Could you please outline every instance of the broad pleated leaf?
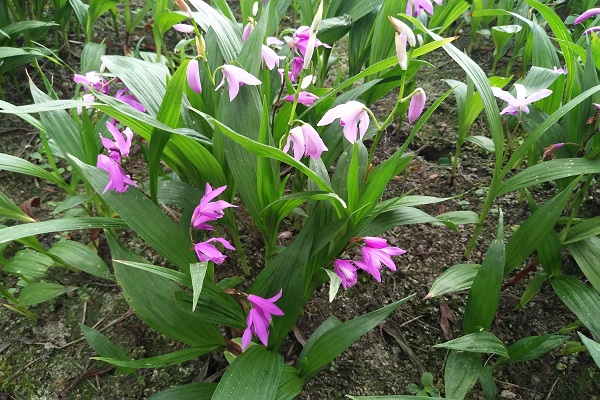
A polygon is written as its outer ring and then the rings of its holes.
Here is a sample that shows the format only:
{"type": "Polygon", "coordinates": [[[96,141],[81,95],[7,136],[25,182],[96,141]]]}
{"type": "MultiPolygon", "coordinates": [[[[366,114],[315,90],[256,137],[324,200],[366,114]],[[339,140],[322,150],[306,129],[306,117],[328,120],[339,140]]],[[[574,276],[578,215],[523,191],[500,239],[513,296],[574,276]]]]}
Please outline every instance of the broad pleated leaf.
{"type": "Polygon", "coordinates": [[[25,249],[16,253],[10,261],[4,266],[3,271],[7,273],[15,274],[28,281],[40,279],[44,277],[48,268],[54,265],[54,260],[46,255],[30,249],[25,249]]]}
{"type": "Polygon", "coordinates": [[[590,237],[584,240],[576,242],[569,246],[569,250],[580,268],[592,286],[600,293],[600,237],[590,237]]]}
{"type": "Polygon", "coordinates": [[[193,347],[158,356],[136,360],[123,360],[119,358],[107,357],[90,357],[93,359],[101,361],[120,367],[136,369],[145,368],[161,368],[179,364],[191,360],[195,359],[212,351],[216,350],[219,347],[215,345],[206,345],[193,347]]]}
{"type": "Polygon", "coordinates": [[[35,235],[56,232],[79,230],[98,228],[112,228],[121,229],[129,227],[125,221],[113,218],[97,217],[81,217],[77,218],[65,218],[25,224],[16,225],[8,228],[0,229],[0,243],[3,243],[35,235]]]}
{"type": "MultiPolygon", "coordinates": [[[[137,189],[133,188],[124,193],[117,193],[109,190],[101,196],[114,211],[133,229],[160,254],[178,267],[181,271],[189,271],[189,264],[198,261],[193,253],[190,238],[183,233],[176,224],[171,221],[163,212],[161,208],[155,204],[137,189]]],[[[85,165],[76,159],[72,158],[73,164],[78,168],[78,172],[88,184],[92,186],[97,193],[102,193],[107,181],[107,173],[95,167],[85,165]]]]}
{"type": "MultiPolygon", "coordinates": [[[[80,323],[79,326],[83,335],[88,343],[98,355],[111,358],[111,359],[124,360],[129,360],[129,358],[125,352],[119,347],[110,341],[110,339],[97,330],[80,323]]],[[[127,374],[135,372],[135,370],[131,369],[118,367],[117,370],[122,373],[127,374]]]]}
{"type": "Polygon", "coordinates": [[[465,399],[467,395],[473,387],[479,377],[479,373],[482,367],[481,362],[481,355],[469,352],[452,350],[446,359],[444,374],[445,392],[446,399],[461,400],[465,399]]]}
{"type": "Polygon", "coordinates": [[[446,270],[436,278],[426,298],[431,298],[458,291],[466,290],[470,288],[475,277],[480,268],[480,264],[456,264],[446,270]]]}
{"type": "Polygon", "coordinates": [[[566,238],[562,244],[569,244],[574,243],[587,238],[600,235],[600,216],[596,217],[590,218],[583,221],[569,228],[566,238]]]}
{"type": "Polygon", "coordinates": [[[591,355],[598,367],[600,367],[600,343],[594,341],[588,338],[584,335],[582,333],[578,332],[580,338],[582,342],[588,349],[591,355]]]}
{"type": "Polygon", "coordinates": [[[211,399],[213,394],[216,389],[217,385],[216,383],[202,382],[196,382],[173,387],[156,393],[148,398],[148,400],[198,400],[211,399]]]}
{"type": "Polygon", "coordinates": [[[48,254],[58,258],[67,266],[87,273],[100,278],[114,280],[106,263],[90,248],[81,243],[70,240],[66,240],[56,243],[48,252],[48,254]]]}
{"type": "Polygon", "coordinates": [[[508,363],[513,363],[529,361],[540,357],[556,348],[565,342],[570,337],[566,336],[547,334],[547,335],[527,337],[519,340],[507,348],[509,357],[501,357],[496,361],[495,365],[498,366],[508,363]]]}
{"type": "Polygon", "coordinates": [[[281,355],[268,349],[263,346],[257,345],[249,347],[240,355],[235,360],[229,367],[220,381],[216,390],[212,398],[214,400],[228,400],[232,399],[247,400],[252,400],[256,399],[267,400],[275,399],[281,376],[284,363],[281,355]]]}
{"type": "Polygon", "coordinates": [[[434,345],[435,348],[445,348],[454,350],[478,353],[490,353],[508,357],[508,353],[506,348],[498,338],[490,332],[484,331],[469,334],[441,344],[434,345]]]}
{"type": "MultiPolygon", "coordinates": [[[[224,346],[225,341],[216,325],[209,323],[190,312],[185,311],[179,307],[175,299],[175,293],[181,289],[167,279],[146,271],[114,263],[113,265],[117,281],[122,288],[124,297],[139,318],[155,330],[169,337],[192,346],[203,346],[207,345],[224,346]]],[[[144,261],[121,244],[109,234],[106,235],[113,259],[140,262],[144,261]]]]}
{"type": "Polygon", "coordinates": [[[566,275],[556,277],[548,279],[557,294],[563,302],[581,321],[588,329],[596,335],[600,337],[600,293],[590,286],[586,285],[574,277],[566,275]]]}
{"type": "Polygon", "coordinates": [[[315,375],[340,354],[363,335],[381,323],[390,314],[415,295],[411,295],[403,299],[374,311],[343,323],[328,330],[317,339],[315,341],[311,349],[297,363],[300,375],[304,379],[309,379],[315,375]]]}
{"type": "Polygon", "coordinates": [[[504,181],[500,186],[498,190],[497,196],[544,182],[551,181],[567,177],[583,174],[595,174],[600,173],[600,161],[592,160],[584,158],[575,158],[573,159],[559,159],[551,160],[539,163],[527,168],[518,174],[504,181]]]}
{"type": "Polygon", "coordinates": [[[76,289],[76,287],[70,287],[48,282],[34,282],[21,289],[18,300],[19,300],[19,306],[32,306],[44,302],[76,289]]]}

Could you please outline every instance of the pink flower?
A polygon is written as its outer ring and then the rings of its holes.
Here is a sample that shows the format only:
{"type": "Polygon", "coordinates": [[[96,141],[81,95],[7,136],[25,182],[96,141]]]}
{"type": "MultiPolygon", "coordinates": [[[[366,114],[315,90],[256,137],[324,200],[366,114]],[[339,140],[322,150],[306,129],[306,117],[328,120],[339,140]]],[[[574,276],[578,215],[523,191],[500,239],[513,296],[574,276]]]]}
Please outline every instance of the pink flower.
{"type": "Polygon", "coordinates": [[[293,143],[294,157],[296,160],[300,160],[304,156],[309,156],[316,160],[321,156],[322,152],[328,150],[318,133],[310,124],[304,124],[290,130],[286,144],[283,149],[284,153],[288,151],[291,143],[293,143]]]}
{"type": "Polygon", "coordinates": [[[282,295],[282,289],[278,294],[270,298],[266,299],[252,294],[248,295],[248,301],[252,304],[253,308],[249,311],[246,323],[247,323],[247,327],[244,332],[242,338],[242,350],[245,350],[251,341],[253,333],[257,336],[263,345],[267,346],[269,332],[268,327],[272,319],[272,315],[279,316],[283,316],[284,314],[282,310],[274,304],[282,295]]]}
{"type": "Polygon", "coordinates": [[[184,24],[175,24],[172,28],[179,32],[189,34],[194,32],[194,28],[192,25],[184,24]]]}
{"type": "Polygon", "coordinates": [[[215,89],[216,90],[220,89],[225,83],[227,81],[230,100],[231,102],[236,97],[239,92],[239,88],[242,84],[253,85],[260,85],[262,82],[251,74],[241,68],[231,65],[227,64],[222,67],[223,78],[221,82],[215,89]]]}
{"type": "MultiPolygon", "coordinates": [[[[293,35],[292,39],[289,44],[290,48],[299,53],[304,57],[306,53],[307,48],[310,37],[310,27],[306,26],[302,26],[297,29],[293,35]]],[[[318,39],[315,39],[314,48],[322,46],[328,48],[332,47],[322,42],[318,39]]]]}
{"type": "MultiPolygon", "coordinates": [[[[319,97],[309,92],[301,91],[299,94],[298,98],[298,102],[308,107],[312,105],[315,101],[319,99],[319,97]]],[[[294,101],[295,95],[290,95],[286,97],[283,99],[286,101],[292,102],[294,101]]]]}
{"type": "Polygon", "coordinates": [[[597,27],[592,27],[588,29],[586,29],[583,33],[583,35],[587,35],[592,32],[596,32],[600,31],[600,26],[595,26],[597,27]]]}
{"type": "Polygon", "coordinates": [[[600,8],[593,8],[588,10],[587,10],[574,20],[573,24],[578,24],[589,18],[597,15],[600,14],[600,8]]]}
{"type": "MultiPolygon", "coordinates": [[[[82,100],[86,102],[94,102],[95,100],[95,96],[92,94],[85,94],[82,96],[82,100]]],[[[82,108],[83,107],[79,106],[77,108],[77,113],[79,116],[82,112],[82,108]]],[[[93,106],[85,106],[86,109],[89,109],[93,106]]]]}
{"type": "Polygon", "coordinates": [[[272,37],[272,36],[266,38],[266,44],[269,46],[273,45],[274,46],[281,46],[285,43],[276,37],[272,37]]]}
{"type": "Polygon", "coordinates": [[[223,209],[230,207],[237,207],[227,202],[222,200],[210,202],[225,190],[226,186],[219,187],[213,190],[208,182],[206,185],[205,193],[202,197],[199,204],[195,209],[192,216],[191,221],[192,226],[197,229],[213,230],[213,227],[206,222],[215,221],[224,215],[223,209]]]}
{"type": "Polygon", "coordinates": [[[344,289],[347,290],[347,288],[355,285],[357,281],[358,277],[357,271],[350,260],[336,259],[334,262],[334,269],[337,275],[341,278],[344,289]]]}
{"type": "Polygon", "coordinates": [[[558,67],[554,66],[553,69],[554,72],[560,73],[564,75],[567,75],[568,73],[568,71],[565,65],[565,67],[558,67]]]}
{"type": "Polygon", "coordinates": [[[397,247],[387,246],[387,241],[384,239],[376,237],[364,237],[365,246],[361,249],[362,253],[362,265],[358,264],[356,265],[365,270],[374,276],[376,280],[381,281],[380,273],[379,271],[383,262],[386,266],[393,271],[397,270],[391,256],[401,255],[406,253],[406,251],[397,247]]]}
{"type": "Polygon", "coordinates": [[[128,88],[118,90],[115,96],[116,99],[122,101],[137,110],[141,112],[145,112],[146,108],[140,103],[134,95],[130,93],[128,88]]]}
{"type": "Polygon", "coordinates": [[[425,93],[422,88],[417,88],[415,93],[411,98],[407,114],[409,123],[411,124],[417,120],[420,116],[423,111],[425,105],[426,99],[425,93]]]}
{"type": "Polygon", "coordinates": [[[106,126],[114,139],[114,142],[109,139],[104,137],[100,134],[102,144],[109,152],[109,157],[115,161],[120,162],[122,157],[128,155],[130,151],[133,135],[133,133],[130,128],[125,128],[122,134],[111,122],[106,122],[106,126]]]}
{"type": "Polygon", "coordinates": [[[527,97],[526,94],[526,90],[524,86],[520,84],[514,84],[516,92],[516,98],[512,96],[509,92],[502,90],[497,87],[492,87],[493,95],[507,102],[508,106],[501,111],[500,114],[505,114],[516,115],[522,112],[528,114],[529,110],[528,105],[534,102],[544,98],[550,95],[552,91],[548,89],[543,89],[538,92],[527,97]]]}
{"type": "Polygon", "coordinates": [[[186,70],[186,76],[189,87],[196,93],[202,93],[202,89],[200,77],[199,72],[199,64],[196,59],[192,59],[189,63],[186,70]]]}
{"type": "Polygon", "coordinates": [[[337,106],[327,111],[325,114],[317,124],[317,126],[322,126],[330,124],[336,119],[340,118],[340,125],[344,127],[343,129],[344,135],[349,142],[354,143],[357,139],[357,133],[361,141],[367,130],[369,123],[369,116],[366,110],[366,106],[360,102],[354,101],[350,101],[348,102],[337,106]]]}
{"type": "MultiPolygon", "coordinates": [[[[406,8],[406,14],[411,15],[415,17],[419,15],[422,10],[424,10],[431,15],[433,15],[433,5],[431,0],[408,0],[406,8]]],[[[438,5],[442,5],[442,0],[434,0],[438,5]]]]}
{"type": "Polygon", "coordinates": [[[261,56],[262,60],[269,70],[272,70],[275,66],[279,66],[280,60],[284,58],[277,55],[275,51],[266,45],[262,45],[261,52],[261,56]]]}
{"type": "Polygon", "coordinates": [[[254,29],[254,25],[252,22],[248,22],[244,28],[242,34],[242,39],[245,43],[250,36],[254,29]]]}
{"type": "Polygon", "coordinates": [[[217,248],[209,243],[214,242],[221,243],[224,247],[230,250],[235,250],[235,248],[226,240],[222,238],[211,238],[209,240],[195,244],[194,249],[197,255],[198,259],[202,262],[211,261],[217,264],[222,264],[226,257],[225,255],[220,252],[217,248]]]}
{"type": "Polygon", "coordinates": [[[109,181],[102,194],[106,193],[109,189],[121,193],[128,191],[129,189],[128,185],[137,186],[135,182],[131,180],[130,176],[125,174],[120,164],[116,161],[103,154],[99,154],[97,161],[97,167],[108,172],[109,176],[109,181]]]}
{"type": "Polygon", "coordinates": [[[91,87],[95,90],[100,92],[104,94],[109,94],[110,88],[108,82],[103,78],[95,71],[90,71],[84,76],[79,74],[75,74],[73,81],[77,83],[87,85],[85,86],[91,87]]]}

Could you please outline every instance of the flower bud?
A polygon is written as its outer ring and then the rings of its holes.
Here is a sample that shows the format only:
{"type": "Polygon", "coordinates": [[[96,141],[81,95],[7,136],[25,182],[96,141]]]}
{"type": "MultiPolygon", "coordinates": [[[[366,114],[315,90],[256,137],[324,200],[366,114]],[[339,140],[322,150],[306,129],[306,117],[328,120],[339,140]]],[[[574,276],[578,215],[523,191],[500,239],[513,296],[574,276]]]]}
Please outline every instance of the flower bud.
{"type": "Polygon", "coordinates": [[[409,123],[411,124],[417,120],[423,112],[426,100],[426,95],[422,88],[417,88],[411,98],[407,114],[409,123]]]}
{"type": "Polygon", "coordinates": [[[256,16],[258,12],[259,4],[258,2],[254,2],[252,10],[252,15],[255,16],[256,16]]]}
{"type": "Polygon", "coordinates": [[[397,31],[395,34],[395,41],[396,53],[400,68],[403,70],[407,70],[408,64],[407,49],[406,51],[407,39],[406,34],[403,32],[399,34],[397,31]]]}
{"type": "Polygon", "coordinates": [[[407,38],[408,44],[413,47],[416,45],[416,38],[413,32],[408,25],[407,25],[401,21],[391,16],[387,16],[390,22],[394,27],[398,34],[405,33],[407,38]]]}
{"type": "Polygon", "coordinates": [[[198,55],[206,59],[206,51],[205,53],[206,45],[202,35],[195,37],[196,48],[198,55]]]}

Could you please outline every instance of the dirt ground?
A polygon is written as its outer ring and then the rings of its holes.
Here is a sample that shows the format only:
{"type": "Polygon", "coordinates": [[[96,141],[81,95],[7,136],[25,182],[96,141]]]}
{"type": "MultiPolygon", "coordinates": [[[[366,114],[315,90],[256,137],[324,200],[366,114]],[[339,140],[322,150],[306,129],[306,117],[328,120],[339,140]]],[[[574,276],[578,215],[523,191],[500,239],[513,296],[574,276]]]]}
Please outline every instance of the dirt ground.
{"type": "MultiPolygon", "coordinates": [[[[422,300],[435,278],[449,266],[465,261],[462,255],[473,228],[461,225],[456,232],[444,227],[423,224],[398,227],[385,236],[391,244],[407,250],[407,254],[397,258],[398,272],[385,271],[382,284],[363,277],[356,286],[329,304],[327,287],[323,287],[305,307],[305,312],[297,327],[298,335],[306,339],[331,314],[343,321],[376,309],[413,293],[417,296],[389,317],[385,323],[367,334],[306,385],[299,398],[307,400],[343,399],[345,395],[409,394],[408,384],[419,383],[422,372],[432,372],[437,389],[443,389],[443,364],[447,352],[431,347],[446,340],[440,326],[441,310],[458,318],[451,326],[451,334],[459,337],[466,294],[461,293],[437,299],[422,300]]],[[[151,357],[179,349],[181,345],[150,330],[130,311],[117,286],[86,275],[54,269],[49,279],[80,289],[34,308],[41,318],[32,321],[0,306],[0,399],[141,399],[170,386],[197,381],[217,379],[225,361],[219,356],[205,357],[176,366],[155,370],[139,370],[139,376],[122,376],[105,364],[88,359],[95,353],[80,336],[79,322],[100,329],[133,358],[151,357]]],[[[386,196],[395,196],[413,190],[415,194],[455,198],[441,204],[422,208],[431,214],[466,209],[478,212],[483,202],[492,164],[491,156],[468,144],[464,149],[460,175],[453,186],[449,186],[450,169],[442,162],[453,154],[456,125],[454,101],[450,96],[417,137],[410,149],[421,149],[409,174],[391,183],[386,196]]],[[[587,354],[564,354],[559,350],[531,362],[501,367],[495,374],[500,399],[600,399],[600,372],[587,354]]],[[[556,332],[576,320],[548,286],[523,309],[515,311],[526,282],[503,292],[493,332],[508,344],[526,336],[556,332]]],[[[61,197],[42,182],[11,173],[0,172],[0,189],[18,203],[40,196],[41,206],[33,212],[40,219],[47,219],[61,197]]],[[[35,160],[39,144],[35,130],[15,117],[3,115],[0,119],[0,152],[35,160]]],[[[479,263],[495,229],[498,206],[504,210],[507,236],[529,215],[529,208],[514,193],[498,200],[477,249],[469,261],[479,263]]],[[[424,70],[418,76],[418,86],[424,87],[431,105],[446,89],[440,78],[464,79],[463,71],[440,50],[427,59],[437,68],[424,70]]],[[[381,160],[399,147],[410,131],[410,126],[403,124],[392,128],[383,138],[377,156],[381,160]]],[[[53,69],[54,85],[67,97],[71,95],[71,76],[61,70],[53,69]]],[[[126,243],[141,255],[152,258],[151,250],[133,234],[127,234],[126,243]]],[[[286,360],[293,361],[302,348],[294,334],[289,334],[286,360]]],[[[78,65],[77,44],[64,50],[59,54],[71,65],[78,65]]],[[[596,185],[585,207],[589,210],[600,210],[600,189],[596,185]]],[[[261,249],[249,231],[243,231],[248,253],[260,253],[261,249]]],[[[552,185],[544,185],[533,192],[537,199],[543,200],[554,193],[552,185]]],[[[490,66],[491,52],[477,52],[472,55],[484,68],[490,66]]],[[[486,135],[485,123],[479,120],[472,129],[486,135]]],[[[45,235],[42,239],[47,246],[57,240],[58,235],[45,235]]],[[[6,99],[17,104],[29,101],[25,95],[6,99]]],[[[388,106],[384,100],[374,108],[382,116],[388,106]]],[[[7,287],[15,283],[9,275],[0,276],[7,287]]],[[[468,398],[483,398],[477,386],[468,398]]],[[[109,45],[109,53],[119,54],[121,47],[109,45]]],[[[18,247],[12,244],[5,253],[14,253],[18,247]]],[[[564,255],[567,268],[571,261],[564,255]]],[[[9,88],[4,93],[17,93],[9,88]]],[[[19,81],[25,71],[19,71],[19,81]]]]}

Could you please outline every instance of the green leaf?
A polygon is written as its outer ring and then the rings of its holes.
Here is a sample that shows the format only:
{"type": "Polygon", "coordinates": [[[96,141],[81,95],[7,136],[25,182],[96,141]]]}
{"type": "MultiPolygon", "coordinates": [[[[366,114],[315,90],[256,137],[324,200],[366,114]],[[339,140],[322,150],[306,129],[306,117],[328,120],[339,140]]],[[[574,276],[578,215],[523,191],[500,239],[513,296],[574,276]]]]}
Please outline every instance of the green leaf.
{"type": "Polygon", "coordinates": [[[97,277],[110,280],[114,280],[106,263],[90,248],[78,242],[68,240],[64,240],[55,244],[48,252],[48,254],[57,258],[64,264],[69,267],[82,271],[97,277]]]}
{"type": "Polygon", "coordinates": [[[241,38],[241,31],[237,24],[227,18],[220,12],[216,10],[202,0],[190,0],[189,3],[198,10],[192,13],[192,15],[198,25],[206,32],[211,29],[216,33],[217,43],[226,63],[229,63],[236,59],[243,45],[241,38]]]}
{"type": "MultiPolygon", "coordinates": [[[[95,352],[101,356],[121,360],[128,360],[129,358],[124,351],[113,343],[103,334],[97,330],[80,323],[79,326],[88,344],[93,348],[95,352]]],[[[135,372],[134,370],[126,368],[118,368],[122,373],[127,374],[135,372]]]]}
{"type": "Polygon", "coordinates": [[[342,283],[342,281],[340,277],[333,271],[328,269],[325,269],[325,271],[329,277],[330,281],[329,294],[329,302],[331,303],[335,298],[337,294],[342,283]]]}
{"type": "Polygon", "coordinates": [[[596,217],[590,218],[583,221],[569,228],[567,235],[563,243],[564,245],[571,244],[590,237],[600,235],[600,216],[596,217]]]}
{"type": "Polygon", "coordinates": [[[533,212],[531,216],[527,219],[511,237],[506,246],[506,257],[505,274],[509,273],[519,266],[538,246],[539,242],[555,224],[564,209],[573,189],[580,179],[576,179],[564,190],[533,212]]]}
{"type": "MultiPolygon", "coordinates": [[[[109,191],[101,195],[104,200],[120,217],[160,254],[178,267],[181,271],[188,271],[190,263],[194,263],[198,260],[191,250],[193,245],[190,240],[169,217],[165,215],[160,207],[155,204],[142,193],[136,189],[132,189],[124,193],[109,191]]],[[[98,194],[103,192],[107,179],[107,173],[95,167],[85,165],[75,158],[71,158],[77,171],[84,180],[93,187],[98,194]]]]}
{"type": "Polygon", "coordinates": [[[249,399],[262,399],[266,400],[275,399],[281,376],[284,363],[281,355],[262,346],[257,345],[248,347],[241,355],[239,355],[226,371],[223,377],[220,381],[212,398],[214,400],[249,399]]]}
{"type": "Polygon", "coordinates": [[[480,268],[480,264],[457,264],[450,267],[437,277],[427,295],[425,298],[431,298],[458,291],[466,290],[470,288],[475,277],[480,268]]]}
{"type": "Polygon", "coordinates": [[[103,43],[88,42],[90,43],[86,43],[81,53],[81,62],[80,73],[83,74],[93,71],[100,71],[102,62],[101,59],[105,54],[106,50],[106,45],[103,43]]]}
{"type": "Polygon", "coordinates": [[[23,159],[6,154],[0,153],[0,170],[9,171],[34,176],[56,184],[64,188],[66,186],[63,180],[46,170],[23,159]]]}
{"type": "Polygon", "coordinates": [[[544,271],[540,271],[533,276],[528,282],[524,291],[522,295],[519,304],[515,308],[515,310],[521,309],[523,307],[535,296],[539,293],[541,289],[544,282],[546,281],[547,275],[544,271]]]}
{"type": "Polygon", "coordinates": [[[501,357],[496,361],[495,365],[498,366],[509,363],[526,362],[540,357],[556,348],[570,338],[566,336],[547,334],[547,335],[527,337],[519,340],[507,348],[509,357],[501,357]]]}
{"type": "Polygon", "coordinates": [[[299,355],[298,358],[299,359],[305,358],[306,354],[310,351],[317,340],[326,332],[337,326],[341,325],[342,323],[338,318],[332,315],[320,324],[317,328],[311,335],[306,342],[299,355]]]}
{"type": "Polygon", "coordinates": [[[574,159],[559,159],[551,160],[539,163],[527,168],[518,174],[504,181],[500,186],[498,190],[497,197],[507,193],[544,182],[556,180],[567,177],[583,174],[595,174],[600,173],[600,161],[592,160],[584,158],[576,158],[574,159]]]}
{"type": "Polygon", "coordinates": [[[356,396],[346,395],[349,399],[354,400],[442,400],[445,398],[435,397],[424,396],[412,395],[400,395],[378,396],[356,396]]]}
{"type": "MultiPolygon", "coordinates": [[[[468,334],[489,328],[493,321],[498,307],[501,291],[506,254],[504,244],[501,240],[495,239],[490,245],[479,270],[472,283],[465,308],[464,323],[464,332],[468,334]]],[[[500,224],[504,223],[502,217],[500,217],[500,224]]]]}
{"type": "Polygon", "coordinates": [[[217,383],[201,382],[192,383],[176,386],[156,393],[148,398],[148,400],[196,400],[211,399],[215,390],[216,391],[217,383]]]}
{"type": "Polygon", "coordinates": [[[193,292],[193,298],[192,311],[195,311],[198,301],[198,299],[202,291],[204,280],[207,270],[208,262],[200,262],[198,263],[194,263],[190,265],[190,272],[192,284],[193,292]]]}
{"type": "Polygon", "coordinates": [[[484,136],[467,136],[465,140],[474,144],[478,146],[491,153],[495,153],[495,149],[493,140],[484,136]]]}
{"type": "Polygon", "coordinates": [[[600,367],[600,343],[594,341],[588,338],[584,335],[582,333],[578,332],[578,334],[582,342],[588,349],[591,355],[598,367],[600,367]]]}
{"type": "Polygon", "coordinates": [[[189,276],[181,272],[171,269],[164,267],[143,263],[130,261],[119,260],[113,259],[113,262],[119,263],[127,266],[140,269],[157,275],[171,280],[175,282],[183,285],[191,288],[192,284],[189,276]]]}
{"type": "Polygon", "coordinates": [[[444,373],[445,391],[445,395],[448,399],[459,400],[463,400],[474,386],[479,376],[479,372],[482,368],[480,355],[475,353],[452,350],[450,351],[446,360],[444,373]]]}
{"type": "Polygon", "coordinates": [[[303,358],[298,359],[297,363],[301,379],[309,379],[315,375],[340,354],[363,335],[381,323],[390,314],[414,296],[414,294],[403,299],[372,312],[353,319],[336,326],[330,329],[316,339],[313,345],[303,358]]]}
{"type": "Polygon", "coordinates": [[[566,275],[562,275],[557,277],[553,277],[549,279],[552,286],[557,294],[563,302],[581,321],[595,335],[600,336],[600,294],[593,288],[584,284],[574,277],[566,275]]]}
{"type": "Polygon", "coordinates": [[[48,268],[54,264],[54,260],[46,255],[29,249],[24,249],[15,254],[13,258],[3,269],[3,271],[9,273],[17,275],[28,281],[40,279],[44,277],[48,268]]]}
{"type": "MultiPolygon", "coordinates": [[[[207,345],[224,346],[225,341],[216,325],[207,322],[196,315],[179,307],[175,298],[175,292],[180,290],[177,285],[164,278],[142,270],[114,263],[113,265],[117,281],[122,288],[125,299],[141,320],[157,331],[169,337],[192,346],[203,346],[207,345]]],[[[106,235],[113,259],[138,262],[143,261],[129,250],[125,248],[111,234],[106,235]]]]}
{"type": "Polygon", "coordinates": [[[19,220],[19,221],[31,223],[36,221],[34,218],[30,217],[23,212],[10,198],[0,191],[0,217],[19,220]]]}
{"type": "Polygon", "coordinates": [[[146,368],[161,368],[176,365],[191,360],[195,359],[212,351],[216,350],[219,346],[206,344],[208,345],[187,348],[163,355],[137,360],[123,360],[119,358],[107,357],[90,357],[93,359],[103,361],[119,367],[135,369],[146,368]]]}
{"type": "Polygon", "coordinates": [[[284,363],[283,367],[278,389],[275,398],[277,400],[292,400],[296,398],[301,392],[303,388],[304,381],[298,377],[298,371],[293,367],[284,363]]]}
{"type": "Polygon", "coordinates": [[[46,282],[34,282],[21,289],[19,296],[19,306],[30,306],[45,302],[61,295],[67,293],[76,289],[76,287],[66,287],[62,285],[46,282]]]}
{"type": "Polygon", "coordinates": [[[24,238],[30,236],[48,233],[99,228],[128,228],[129,226],[122,220],[113,218],[99,217],[80,217],[78,218],[66,218],[26,224],[16,225],[8,228],[0,229],[0,243],[3,243],[24,238]]]}
{"type": "Polygon", "coordinates": [[[574,243],[569,246],[569,250],[580,268],[593,287],[600,293],[600,237],[590,237],[588,238],[574,243]]]}
{"type": "Polygon", "coordinates": [[[506,348],[498,338],[490,332],[484,331],[471,333],[453,340],[440,344],[434,345],[433,348],[447,348],[453,350],[463,351],[475,353],[490,353],[508,357],[508,353],[506,348]]]}

